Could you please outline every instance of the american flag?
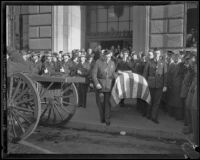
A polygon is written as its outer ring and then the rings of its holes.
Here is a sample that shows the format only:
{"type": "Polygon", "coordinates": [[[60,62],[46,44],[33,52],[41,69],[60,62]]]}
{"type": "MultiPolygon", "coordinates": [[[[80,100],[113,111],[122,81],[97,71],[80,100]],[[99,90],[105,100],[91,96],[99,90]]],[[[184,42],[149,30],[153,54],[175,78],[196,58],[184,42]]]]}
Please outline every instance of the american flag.
{"type": "Polygon", "coordinates": [[[150,104],[151,102],[151,97],[147,81],[146,80],[144,77],[138,74],[130,72],[122,72],[122,74],[121,74],[117,77],[111,93],[111,100],[113,99],[116,104],[119,104],[120,100],[124,98],[139,98],[145,101],[150,104]]]}

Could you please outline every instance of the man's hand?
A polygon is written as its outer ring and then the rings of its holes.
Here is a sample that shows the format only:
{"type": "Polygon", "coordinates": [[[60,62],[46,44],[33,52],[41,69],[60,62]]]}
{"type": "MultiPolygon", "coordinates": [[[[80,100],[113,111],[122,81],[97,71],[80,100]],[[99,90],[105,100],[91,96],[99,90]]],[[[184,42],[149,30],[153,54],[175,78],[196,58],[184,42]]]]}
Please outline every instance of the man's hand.
{"type": "Polygon", "coordinates": [[[60,70],[60,72],[64,72],[64,69],[63,66],[60,70]]]}
{"type": "Polygon", "coordinates": [[[47,67],[46,69],[45,67],[44,73],[48,73],[47,67]]]}
{"type": "Polygon", "coordinates": [[[102,86],[98,83],[96,86],[97,89],[102,89],[102,86]]]}
{"type": "Polygon", "coordinates": [[[163,92],[166,92],[167,91],[167,87],[165,85],[163,88],[163,92]]]}
{"type": "Polygon", "coordinates": [[[77,70],[77,73],[81,75],[83,73],[79,70],[77,70]]]}
{"type": "Polygon", "coordinates": [[[117,74],[122,74],[124,73],[120,70],[116,71],[119,73],[117,74]]]}

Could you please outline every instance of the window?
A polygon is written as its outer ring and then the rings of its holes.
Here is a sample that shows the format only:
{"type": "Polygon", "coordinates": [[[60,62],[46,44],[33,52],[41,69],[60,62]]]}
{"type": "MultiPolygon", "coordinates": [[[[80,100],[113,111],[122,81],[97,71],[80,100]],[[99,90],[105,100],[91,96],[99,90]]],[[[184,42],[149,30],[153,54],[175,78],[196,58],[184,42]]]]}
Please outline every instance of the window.
{"type": "Polygon", "coordinates": [[[89,18],[90,32],[94,33],[95,32],[115,32],[128,31],[132,31],[132,18],[131,20],[132,7],[130,6],[124,6],[123,9],[122,15],[118,17],[116,13],[115,12],[114,6],[95,6],[97,7],[91,6],[93,7],[89,7],[88,10],[90,18],[89,18]],[[97,30],[95,29],[97,28],[97,30]],[[96,28],[95,27],[96,25],[96,28]]]}

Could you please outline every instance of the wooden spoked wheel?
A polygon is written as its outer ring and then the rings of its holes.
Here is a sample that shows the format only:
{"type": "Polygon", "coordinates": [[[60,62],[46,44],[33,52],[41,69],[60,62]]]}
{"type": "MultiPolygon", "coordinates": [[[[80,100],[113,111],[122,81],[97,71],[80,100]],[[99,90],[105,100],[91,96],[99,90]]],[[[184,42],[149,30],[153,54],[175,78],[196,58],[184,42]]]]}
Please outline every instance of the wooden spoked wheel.
{"type": "Polygon", "coordinates": [[[46,126],[52,126],[65,124],[67,122],[72,118],[76,110],[76,108],[78,104],[78,95],[76,87],[74,83],[69,83],[51,82],[45,82],[45,84],[41,83],[38,91],[40,94],[41,102],[41,106],[42,110],[40,118],[40,124],[46,126]]]}
{"type": "Polygon", "coordinates": [[[25,139],[34,131],[38,124],[40,118],[41,110],[41,106],[40,99],[35,86],[30,78],[24,74],[20,73],[16,73],[7,78],[9,79],[8,80],[7,103],[7,135],[9,142],[16,142],[20,140],[25,139]]]}

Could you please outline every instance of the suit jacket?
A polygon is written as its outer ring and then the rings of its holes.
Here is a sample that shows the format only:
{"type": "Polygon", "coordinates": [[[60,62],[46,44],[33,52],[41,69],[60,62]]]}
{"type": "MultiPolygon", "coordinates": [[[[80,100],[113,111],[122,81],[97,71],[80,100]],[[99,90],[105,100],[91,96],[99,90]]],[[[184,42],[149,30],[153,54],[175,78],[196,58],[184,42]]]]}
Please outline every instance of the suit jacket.
{"type": "Polygon", "coordinates": [[[156,62],[153,60],[149,60],[146,64],[145,66],[143,75],[146,79],[148,83],[150,89],[151,88],[164,88],[162,87],[167,86],[167,67],[166,63],[162,60],[160,60],[157,62],[156,62]]]}
{"type": "Polygon", "coordinates": [[[130,61],[126,61],[126,62],[121,59],[119,59],[117,63],[116,70],[116,71],[121,70],[121,71],[132,70],[131,66],[131,62],[130,61]]]}
{"type": "Polygon", "coordinates": [[[100,83],[102,87],[101,91],[104,92],[111,92],[112,86],[113,88],[114,80],[116,77],[117,76],[115,72],[116,68],[115,64],[111,59],[108,63],[102,59],[98,59],[95,64],[92,72],[92,78],[95,85],[95,86],[99,83],[100,83]]]}
{"type": "Polygon", "coordinates": [[[194,74],[192,70],[188,68],[187,72],[184,77],[183,80],[181,87],[181,91],[180,96],[182,98],[186,98],[189,90],[190,86],[191,85],[194,74]]]}

